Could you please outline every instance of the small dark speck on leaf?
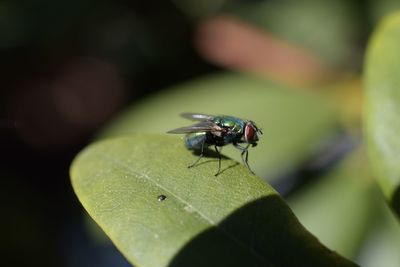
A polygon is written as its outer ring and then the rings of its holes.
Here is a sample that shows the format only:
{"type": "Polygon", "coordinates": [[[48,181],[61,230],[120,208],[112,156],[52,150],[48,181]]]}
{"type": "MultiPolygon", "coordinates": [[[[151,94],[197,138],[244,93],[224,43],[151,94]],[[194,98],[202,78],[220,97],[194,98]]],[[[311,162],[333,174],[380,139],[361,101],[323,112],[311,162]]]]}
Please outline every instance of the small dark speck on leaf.
{"type": "Polygon", "coordinates": [[[160,201],[160,202],[165,200],[167,197],[164,195],[159,195],[158,197],[158,201],[160,201]]]}

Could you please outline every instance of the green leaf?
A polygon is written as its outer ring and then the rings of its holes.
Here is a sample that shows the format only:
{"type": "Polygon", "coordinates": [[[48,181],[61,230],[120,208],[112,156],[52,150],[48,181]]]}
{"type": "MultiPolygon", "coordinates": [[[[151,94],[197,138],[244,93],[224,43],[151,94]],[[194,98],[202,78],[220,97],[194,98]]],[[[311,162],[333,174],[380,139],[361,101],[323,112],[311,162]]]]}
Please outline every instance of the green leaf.
{"type": "Polygon", "coordinates": [[[378,181],[384,193],[396,212],[400,215],[400,116],[400,52],[399,48],[400,40],[400,13],[395,13],[384,20],[378,28],[372,38],[368,48],[367,55],[365,76],[366,94],[366,111],[365,128],[368,141],[369,155],[378,181]]]}
{"type": "Polygon", "coordinates": [[[174,136],[162,135],[132,135],[103,141],[90,146],[78,155],[72,166],[71,174],[74,190],[85,208],[131,263],[141,267],[185,266],[357,266],[324,247],[318,240],[305,230],[278,194],[261,179],[251,174],[244,166],[226,158],[222,162],[222,172],[218,177],[214,176],[218,164],[216,158],[205,158],[194,168],[186,168],[198,157],[185,149],[181,139],[174,136]],[[162,201],[158,201],[161,195],[167,197],[162,201]]]}
{"type": "MultiPolygon", "coordinates": [[[[232,115],[253,120],[262,128],[264,133],[257,147],[250,149],[250,165],[255,172],[270,181],[274,178],[292,171],[317,154],[328,144],[337,132],[337,114],[323,99],[306,93],[287,89],[274,83],[252,76],[232,73],[230,74],[220,74],[206,77],[168,89],[134,105],[111,123],[103,132],[101,137],[110,137],[144,132],[157,133],[164,133],[172,129],[194,123],[178,116],[183,112],[193,112],[232,115]]],[[[240,162],[240,154],[232,145],[223,148],[224,154],[240,162]]]]}

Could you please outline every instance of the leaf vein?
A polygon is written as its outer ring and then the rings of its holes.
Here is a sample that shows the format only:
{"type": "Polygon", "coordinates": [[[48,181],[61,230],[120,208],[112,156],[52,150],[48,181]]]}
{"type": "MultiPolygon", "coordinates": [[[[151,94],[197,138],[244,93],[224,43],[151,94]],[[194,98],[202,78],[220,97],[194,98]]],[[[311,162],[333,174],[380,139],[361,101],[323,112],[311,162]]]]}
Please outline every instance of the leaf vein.
{"type": "Polygon", "coordinates": [[[215,222],[204,214],[198,209],[194,206],[190,204],[182,198],[149,176],[145,174],[140,173],[122,161],[116,159],[105,154],[100,154],[102,158],[109,160],[118,165],[138,176],[146,179],[150,182],[154,183],[158,187],[167,192],[173,196],[178,200],[184,204],[184,206],[191,206],[193,211],[197,213],[201,218],[219,230],[229,238],[236,243],[242,247],[249,250],[251,254],[252,254],[261,260],[265,263],[267,263],[266,259],[251,247],[247,246],[244,242],[237,238],[231,233],[225,229],[221,227],[215,222]]]}

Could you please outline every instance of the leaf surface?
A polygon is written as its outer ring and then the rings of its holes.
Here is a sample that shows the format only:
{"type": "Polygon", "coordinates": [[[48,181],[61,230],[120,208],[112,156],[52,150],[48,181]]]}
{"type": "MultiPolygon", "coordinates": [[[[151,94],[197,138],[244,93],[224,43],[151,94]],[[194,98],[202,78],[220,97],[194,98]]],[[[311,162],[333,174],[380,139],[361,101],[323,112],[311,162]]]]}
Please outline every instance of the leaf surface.
{"type": "Polygon", "coordinates": [[[88,212],[127,258],[131,262],[136,266],[148,267],[177,266],[357,266],[324,247],[318,240],[305,230],[278,194],[260,178],[251,174],[245,167],[227,158],[222,160],[222,173],[216,177],[217,161],[212,153],[193,168],[186,167],[198,157],[185,149],[180,138],[164,135],[135,135],[107,140],[92,145],[79,154],[71,168],[72,184],[78,197],[88,212]],[[160,196],[165,196],[164,200],[160,201],[160,196]]]}

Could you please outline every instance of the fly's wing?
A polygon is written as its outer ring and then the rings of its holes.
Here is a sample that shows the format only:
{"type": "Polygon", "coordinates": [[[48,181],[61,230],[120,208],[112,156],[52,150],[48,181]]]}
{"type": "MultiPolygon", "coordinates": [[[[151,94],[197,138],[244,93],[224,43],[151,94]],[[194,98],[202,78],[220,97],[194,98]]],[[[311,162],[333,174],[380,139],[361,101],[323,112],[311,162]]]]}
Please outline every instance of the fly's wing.
{"type": "Polygon", "coordinates": [[[190,120],[199,121],[207,121],[211,120],[216,116],[204,114],[194,113],[184,112],[186,113],[181,113],[180,115],[185,118],[190,120]]]}
{"type": "Polygon", "coordinates": [[[210,121],[204,121],[188,126],[179,128],[168,131],[167,133],[183,134],[192,133],[203,132],[220,131],[223,129],[214,123],[210,121]]]}

